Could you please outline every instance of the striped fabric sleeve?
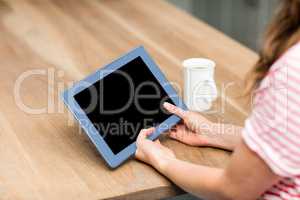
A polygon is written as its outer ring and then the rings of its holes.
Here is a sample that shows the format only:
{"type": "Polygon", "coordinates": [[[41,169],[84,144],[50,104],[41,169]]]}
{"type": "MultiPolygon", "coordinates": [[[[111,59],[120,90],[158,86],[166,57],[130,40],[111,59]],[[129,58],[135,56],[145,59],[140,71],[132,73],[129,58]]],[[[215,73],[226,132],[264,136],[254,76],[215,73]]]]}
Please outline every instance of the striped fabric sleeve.
{"type": "Polygon", "coordinates": [[[283,177],[292,177],[300,174],[300,58],[297,63],[294,58],[287,63],[287,59],[283,59],[282,61],[277,63],[276,66],[271,68],[270,72],[261,84],[256,95],[253,106],[253,110],[249,118],[246,120],[242,135],[243,139],[250,149],[257,153],[276,174],[283,177]]]}

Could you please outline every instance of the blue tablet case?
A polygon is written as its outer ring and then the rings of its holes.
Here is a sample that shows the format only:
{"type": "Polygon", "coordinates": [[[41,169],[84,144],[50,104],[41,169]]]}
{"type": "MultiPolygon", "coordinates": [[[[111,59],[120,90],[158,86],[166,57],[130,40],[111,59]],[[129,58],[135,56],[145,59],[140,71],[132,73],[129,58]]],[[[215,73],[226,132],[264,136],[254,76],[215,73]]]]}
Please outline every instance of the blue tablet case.
{"type": "MultiPolygon", "coordinates": [[[[101,79],[107,76],[111,73],[117,70],[129,62],[138,57],[141,57],[144,62],[159,82],[172,101],[179,107],[186,110],[187,108],[172,86],[167,80],[163,74],[155,63],[150,57],[145,50],[141,45],[140,47],[134,49],[128,53],[124,55],[118,59],[107,65],[103,68],[90,75],[86,78],[74,84],[73,86],[62,93],[62,98],[64,102],[70,111],[79,122],[81,126],[98,151],[106,162],[109,167],[113,168],[117,167],[129,158],[134,155],[136,150],[136,146],[135,142],[131,144],[117,154],[113,153],[105,141],[99,133],[99,132],[92,124],[85,113],[74,99],[74,96],[95,83],[101,79]]],[[[157,126],[153,134],[148,138],[152,140],[156,139],[161,133],[166,131],[180,121],[180,118],[174,115],[172,115],[163,122],[164,126],[157,126]]]]}

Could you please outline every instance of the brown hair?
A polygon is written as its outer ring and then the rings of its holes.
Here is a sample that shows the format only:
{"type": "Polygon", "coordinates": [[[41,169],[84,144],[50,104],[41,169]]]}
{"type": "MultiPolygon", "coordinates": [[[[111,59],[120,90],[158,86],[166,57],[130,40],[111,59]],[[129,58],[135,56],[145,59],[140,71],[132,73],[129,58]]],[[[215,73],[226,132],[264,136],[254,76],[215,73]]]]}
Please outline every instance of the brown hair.
{"type": "Polygon", "coordinates": [[[264,77],[265,77],[273,63],[288,49],[295,44],[300,40],[300,0],[281,0],[281,4],[269,26],[266,32],[261,50],[259,52],[259,59],[255,65],[253,70],[249,74],[247,80],[247,93],[250,93],[251,90],[256,88],[264,77]]]}

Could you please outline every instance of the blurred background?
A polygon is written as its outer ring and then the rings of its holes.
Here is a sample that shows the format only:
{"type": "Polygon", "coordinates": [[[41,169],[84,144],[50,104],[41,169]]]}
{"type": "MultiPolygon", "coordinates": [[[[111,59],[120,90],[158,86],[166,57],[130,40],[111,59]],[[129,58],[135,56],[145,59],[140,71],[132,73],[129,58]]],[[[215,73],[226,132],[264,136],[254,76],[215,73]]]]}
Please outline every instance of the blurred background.
{"type": "Polygon", "coordinates": [[[257,51],[259,43],[263,35],[263,32],[277,6],[279,0],[167,0],[170,2],[180,8],[188,12],[194,16],[204,21],[238,41],[252,49],[257,51]]]}

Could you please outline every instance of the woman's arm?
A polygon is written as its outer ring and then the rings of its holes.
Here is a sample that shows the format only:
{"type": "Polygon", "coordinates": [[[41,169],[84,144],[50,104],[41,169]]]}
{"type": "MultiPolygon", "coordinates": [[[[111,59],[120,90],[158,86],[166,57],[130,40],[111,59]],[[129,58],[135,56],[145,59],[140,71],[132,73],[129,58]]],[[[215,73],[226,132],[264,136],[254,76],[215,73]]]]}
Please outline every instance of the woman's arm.
{"type": "Polygon", "coordinates": [[[226,199],[232,199],[236,200],[240,199],[247,200],[247,199],[252,200],[257,198],[279,180],[279,177],[272,172],[265,163],[242,142],[241,142],[234,153],[228,166],[224,169],[220,169],[202,166],[189,163],[176,159],[162,160],[158,162],[157,170],[159,171],[185,190],[200,197],[208,200],[213,199],[219,200],[226,199]]]}
{"type": "Polygon", "coordinates": [[[148,130],[148,133],[140,135],[137,142],[138,150],[136,156],[143,161],[153,166],[161,173],[167,177],[180,187],[193,194],[207,200],[213,200],[232,199],[237,200],[241,199],[245,200],[250,199],[252,200],[257,198],[265,191],[278,181],[280,177],[274,174],[268,166],[253,152],[242,142],[239,143],[228,165],[225,169],[221,169],[192,164],[187,162],[176,159],[169,149],[156,142],[153,148],[151,146],[153,142],[147,140],[145,136],[150,134],[148,130]],[[144,145],[145,140],[148,144],[144,145]]]}

